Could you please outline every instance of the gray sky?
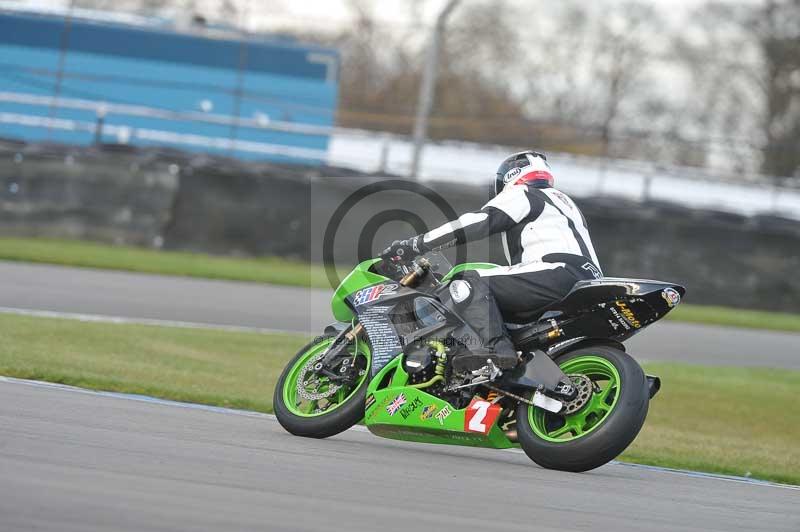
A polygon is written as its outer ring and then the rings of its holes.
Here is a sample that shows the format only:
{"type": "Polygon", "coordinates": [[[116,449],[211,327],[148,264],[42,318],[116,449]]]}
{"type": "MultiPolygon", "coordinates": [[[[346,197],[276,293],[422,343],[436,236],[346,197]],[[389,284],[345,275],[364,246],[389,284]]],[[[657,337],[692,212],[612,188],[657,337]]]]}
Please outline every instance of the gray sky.
{"type": "MultiPolygon", "coordinates": [[[[271,30],[286,28],[309,30],[335,30],[348,25],[351,19],[351,12],[348,0],[233,0],[243,12],[242,19],[239,23],[251,29],[271,30]]],[[[378,18],[382,24],[401,27],[431,25],[447,0],[371,0],[378,18]],[[420,6],[418,10],[414,10],[414,5],[420,6]]],[[[679,15],[685,14],[693,7],[703,3],[707,0],[651,0],[652,3],[679,15]]],[[[550,0],[508,0],[520,8],[531,7],[531,16],[535,16],[536,11],[546,10],[550,0]]],[[[58,7],[66,8],[69,4],[69,0],[16,0],[17,4],[31,6],[58,7]]],[[[221,0],[200,0],[205,6],[204,13],[210,20],[214,18],[214,6],[220,4],[221,0]]],[[[717,0],[715,1],[737,4],[761,4],[766,0],[717,0]]],[[[463,5],[482,0],[462,0],[463,5]]],[[[614,2],[623,0],[602,0],[606,2],[614,2]]]]}
{"type": "MultiPolygon", "coordinates": [[[[348,25],[350,11],[347,0],[270,0],[266,2],[258,0],[237,0],[243,5],[251,5],[251,9],[258,5],[271,4],[278,6],[280,10],[269,17],[258,17],[258,24],[264,27],[282,26],[325,29],[323,28],[348,25]]],[[[447,0],[421,0],[417,2],[413,0],[373,0],[373,4],[381,6],[376,10],[379,19],[385,23],[403,26],[418,24],[413,15],[413,3],[421,6],[420,14],[423,23],[430,25],[447,0]]],[[[666,10],[685,12],[695,6],[703,4],[707,0],[651,0],[652,4],[661,6],[666,10]]],[[[508,0],[520,7],[531,6],[533,17],[537,10],[545,9],[549,0],[508,0]]],[[[762,4],[765,0],[717,0],[725,3],[740,4],[762,4]]],[[[463,5],[481,0],[462,0],[463,5]]],[[[619,0],[604,0],[610,2],[619,0]]]]}

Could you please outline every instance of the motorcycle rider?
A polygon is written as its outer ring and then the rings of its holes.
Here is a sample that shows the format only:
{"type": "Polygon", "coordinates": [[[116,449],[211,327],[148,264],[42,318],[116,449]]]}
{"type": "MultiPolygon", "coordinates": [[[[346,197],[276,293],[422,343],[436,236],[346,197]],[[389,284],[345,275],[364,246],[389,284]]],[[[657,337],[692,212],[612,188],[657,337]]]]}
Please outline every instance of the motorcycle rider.
{"type": "Polygon", "coordinates": [[[458,372],[481,370],[489,358],[499,369],[512,369],[518,362],[518,357],[503,322],[525,322],[525,316],[564,297],[579,280],[601,278],[603,274],[591,241],[585,218],[570,197],[554,188],[554,179],[544,154],[530,150],[511,155],[502,162],[497,171],[495,181],[495,197],[478,211],[466,213],[458,218],[424,234],[393,242],[381,255],[385,259],[407,259],[432,251],[480,239],[501,232],[504,250],[509,266],[480,270],[468,270],[456,276],[449,286],[450,294],[457,311],[479,336],[481,347],[453,357],[453,368],[458,372]]]}

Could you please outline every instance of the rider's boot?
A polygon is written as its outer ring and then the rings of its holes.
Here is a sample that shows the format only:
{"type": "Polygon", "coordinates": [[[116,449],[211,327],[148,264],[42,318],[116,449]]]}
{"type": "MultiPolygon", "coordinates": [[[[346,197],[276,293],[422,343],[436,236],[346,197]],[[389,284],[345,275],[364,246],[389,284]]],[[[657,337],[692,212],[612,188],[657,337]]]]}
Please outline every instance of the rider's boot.
{"type": "Polygon", "coordinates": [[[453,282],[450,289],[453,300],[459,313],[479,337],[476,341],[470,341],[468,346],[469,352],[459,353],[453,359],[453,369],[458,373],[475,371],[486,367],[489,359],[502,370],[514,368],[518,362],[517,353],[504,327],[502,314],[491,290],[485,281],[473,272],[466,272],[461,278],[453,282]]]}
{"type": "Polygon", "coordinates": [[[453,368],[455,372],[460,373],[470,372],[479,370],[487,366],[490,360],[495,365],[502,370],[513,369],[519,362],[518,354],[510,340],[505,337],[501,337],[495,342],[488,345],[473,349],[469,352],[460,353],[455,356],[452,361],[453,368]]]}

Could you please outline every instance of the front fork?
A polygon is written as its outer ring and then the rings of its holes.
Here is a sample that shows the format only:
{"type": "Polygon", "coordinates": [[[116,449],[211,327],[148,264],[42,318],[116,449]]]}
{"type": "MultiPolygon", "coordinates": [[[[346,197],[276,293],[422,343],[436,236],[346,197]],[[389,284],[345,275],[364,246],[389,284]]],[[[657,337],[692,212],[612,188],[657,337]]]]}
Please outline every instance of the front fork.
{"type": "Polygon", "coordinates": [[[364,341],[361,337],[364,329],[363,325],[359,323],[341,330],[334,339],[322,358],[314,365],[315,374],[328,377],[333,382],[345,384],[355,382],[359,375],[359,371],[355,364],[358,353],[358,342],[364,341]],[[350,345],[354,347],[352,354],[347,350],[350,345]]]}

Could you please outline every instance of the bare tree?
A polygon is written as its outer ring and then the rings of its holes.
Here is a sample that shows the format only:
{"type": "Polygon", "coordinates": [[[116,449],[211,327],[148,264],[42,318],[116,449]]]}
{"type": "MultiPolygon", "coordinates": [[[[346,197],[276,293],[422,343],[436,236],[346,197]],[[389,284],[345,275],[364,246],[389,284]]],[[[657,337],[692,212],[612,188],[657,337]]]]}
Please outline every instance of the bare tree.
{"type": "Polygon", "coordinates": [[[764,149],[765,155],[761,170],[769,175],[782,176],[800,175],[800,0],[787,0],[782,2],[770,1],[763,9],[757,29],[758,40],[764,56],[764,82],[766,94],[766,107],[764,111],[763,131],[766,138],[764,149]]]}
{"type": "MultiPolygon", "coordinates": [[[[765,7],[712,1],[699,6],[685,24],[667,25],[672,18],[643,0],[563,0],[537,12],[527,3],[504,0],[471,0],[460,7],[450,22],[445,40],[431,128],[432,138],[455,138],[612,156],[635,157],[689,164],[709,164],[735,170],[793,174],[800,164],[800,108],[799,0],[771,0],[765,7]]],[[[353,24],[347,27],[298,35],[303,39],[334,45],[341,50],[340,105],[338,120],[341,125],[409,133],[420,77],[425,31],[422,8],[424,0],[410,0],[406,7],[410,24],[383,21],[379,3],[364,0],[346,0],[353,24]]],[[[78,6],[123,9],[147,14],[179,10],[205,15],[211,21],[247,23],[251,8],[254,15],[280,11],[275,0],[266,3],[247,0],[75,0],[78,6]]]]}
{"type": "MultiPolygon", "coordinates": [[[[473,2],[462,6],[448,26],[435,96],[436,105],[431,120],[430,134],[432,138],[453,138],[478,141],[519,142],[520,135],[513,135],[512,129],[526,118],[523,107],[513,96],[508,86],[512,79],[514,51],[512,10],[508,9],[504,0],[490,0],[483,2],[473,2]]],[[[329,42],[338,46],[342,52],[341,91],[339,122],[344,125],[409,133],[411,128],[423,61],[424,32],[416,25],[388,27],[377,22],[376,4],[357,0],[351,0],[350,7],[353,17],[353,26],[329,42]]],[[[412,14],[418,12],[419,4],[412,3],[409,8],[412,14]]]]}
{"type": "Polygon", "coordinates": [[[756,170],[759,162],[759,140],[758,122],[763,104],[761,85],[761,61],[758,49],[748,31],[744,30],[752,14],[750,6],[711,1],[695,9],[689,18],[690,24],[672,40],[670,51],[677,67],[683,68],[689,79],[686,95],[675,109],[672,118],[674,128],[694,140],[694,153],[700,153],[706,163],[735,172],[751,172],[756,170]]]}
{"type": "MultiPolygon", "coordinates": [[[[194,19],[244,28],[247,24],[246,16],[250,10],[250,0],[73,0],[73,6],[81,8],[134,13],[144,15],[165,15],[172,18],[181,19],[194,19]]],[[[268,9],[274,2],[259,2],[259,8],[263,10],[268,9]]]]}
{"type": "MultiPolygon", "coordinates": [[[[521,57],[517,73],[524,75],[531,117],[550,123],[549,132],[564,138],[561,144],[569,149],[599,155],[636,155],[639,145],[630,141],[630,131],[638,123],[653,122],[653,113],[663,113],[662,94],[652,88],[654,83],[649,67],[653,54],[653,34],[663,30],[661,16],[651,5],[636,1],[587,3],[576,0],[565,0],[549,7],[547,14],[528,17],[521,39],[525,40],[525,53],[521,57]]],[[[639,141],[642,135],[635,135],[634,140],[639,141]]]]}
{"type": "Polygon", "coordinates": [[[704,137],[710,146],[710,157],[722,158],[727,169],[743,171],[760,171],[768,175],[787,176],[797,173],[800,166],[800,0],[770,1],[761,6],[712,2],[697,8],[692,19],[695,38],[684,37],[676,39],[674,50],[691,75],[694,97],[686,100],[684,116],[685,127],[704,137]]]}
{"type": "Polygon", "coordinates": [[[76,7],[91,9],[104,10],[124,11],[145,14],[156,14],[167,8],[185,8],[194,9],[193,0],[74,0],[72,4],[76,7]]]}
{"type": "MultiPolygon", "coordinates": [[[[644,77],[646,68],[652,55],[647,43],[652,40],[653,29],[658,26],[658,14],[651,5],[635,2],[626,2],[620,4],[599,19],[595,50],[592,60],[592,78],[599,92],[595,105],[598,109],[601,139],[606,155],[610,155],[613,130],[616,121],[621,118],[623,107],[630,99],[638,97],[647,90],[637,85],[644,77]]],[[[635,112],[641,112],[641,108],[633,110],[633,106],[628,106],[635,112]]]]}

